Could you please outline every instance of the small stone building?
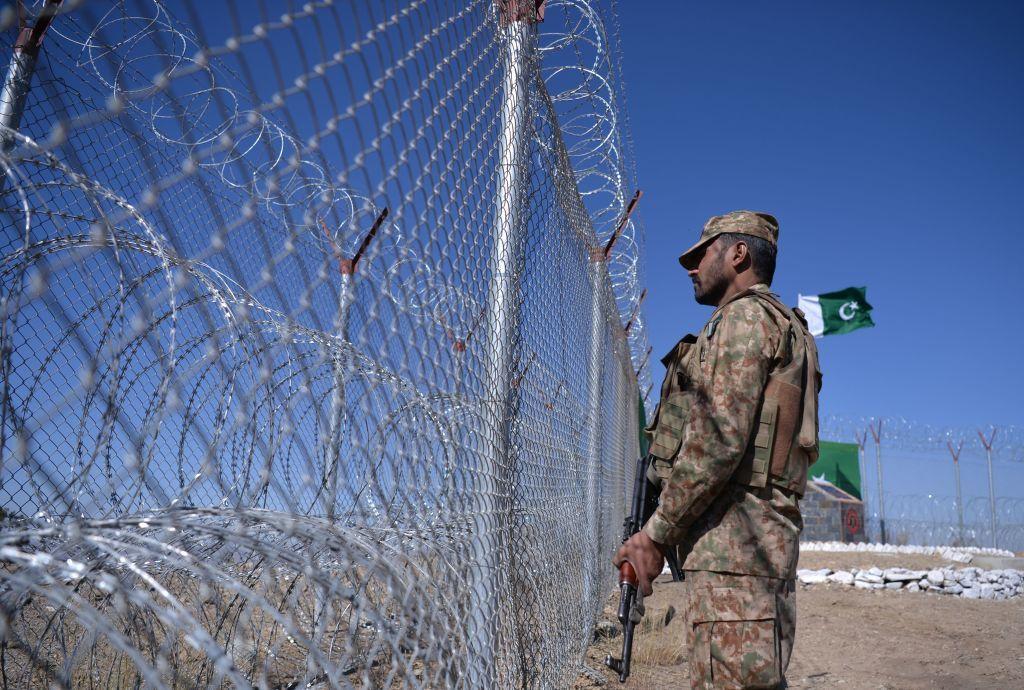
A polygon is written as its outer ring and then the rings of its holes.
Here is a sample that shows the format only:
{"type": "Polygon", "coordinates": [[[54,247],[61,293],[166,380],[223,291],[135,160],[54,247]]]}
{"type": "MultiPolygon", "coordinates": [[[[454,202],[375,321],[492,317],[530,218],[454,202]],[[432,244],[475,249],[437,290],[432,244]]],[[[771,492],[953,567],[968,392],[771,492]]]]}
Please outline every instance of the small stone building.
{"type": "Polygon", "coordinates": [[[800,539],[807,541],[863,542],[867,539],[864,530],[864,509],[863,502],[851,494],[822,479],[808,480],[805,494],[800,504],[804,523],[804,528],[800,539]]]}

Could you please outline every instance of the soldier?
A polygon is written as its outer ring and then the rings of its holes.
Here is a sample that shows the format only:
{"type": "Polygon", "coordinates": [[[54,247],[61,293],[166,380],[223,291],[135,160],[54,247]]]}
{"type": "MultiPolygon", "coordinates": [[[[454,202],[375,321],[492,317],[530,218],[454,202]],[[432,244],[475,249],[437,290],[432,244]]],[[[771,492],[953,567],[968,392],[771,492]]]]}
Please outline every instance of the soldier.
{"type": "Polygon", "coordinates": [[[623,545],[614,558],[615,567],[628,560],[635,568],[644,595],[652,592],[652,580],[662,571],[666,551],[675,548],[685,574],[687,637],[691,683],[694,688],[772,688],[783,686],[795,634],[795,573],[802,520],[799,505],[810,464],[816,460],[818,449],[817,398],[821,383],[816,347],[800,312],[789,309],[769,290],[776,264],[778,222],[770,214],[738,211],[709,219],[697,243],[678,258],[692,280],[696,302],[717,308],[698,336],[686,335],[663,360],[667,370],[657,411],[649,428],[653,471],[662,487],[659,507],[646,525],[623,545]]]}

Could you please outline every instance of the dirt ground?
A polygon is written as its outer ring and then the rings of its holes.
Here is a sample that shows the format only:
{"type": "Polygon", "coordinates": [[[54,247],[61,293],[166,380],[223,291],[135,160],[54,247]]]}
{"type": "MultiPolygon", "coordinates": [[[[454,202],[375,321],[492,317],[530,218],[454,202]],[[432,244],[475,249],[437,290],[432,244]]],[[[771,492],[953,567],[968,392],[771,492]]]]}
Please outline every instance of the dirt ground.
{"type": "MultiPolygon", "coordinates": [[[[791,688],[901,689],[906,688],[1024,688],[1024,597],[1005,601],[986,601],[920,593],[858,590],[837,585],[799,588],[797,596],[798,620],[796,645],[786,678],[791,688]]],[[[647,602],[647,615],[639,627],[634,649],[633,674],[624,686],[603,663],[606,653],[620,656],[622,635],[599,639],[589,648],[587,663],[592,672],[585,673],[574,687],[579,689],[599,687],[648,688],[689,687],[683,643],[683,620],[673,613],[681,608],[680,585],[663,576],[647,602]]],[[[906,567],[920,570],[945,565],[962,566],[928,556],[834,553],[806,553],[801,556],[800,568],[906,567]]],[[[617,593],[605,609],[606,620],[616,623],[617,593]]]]}

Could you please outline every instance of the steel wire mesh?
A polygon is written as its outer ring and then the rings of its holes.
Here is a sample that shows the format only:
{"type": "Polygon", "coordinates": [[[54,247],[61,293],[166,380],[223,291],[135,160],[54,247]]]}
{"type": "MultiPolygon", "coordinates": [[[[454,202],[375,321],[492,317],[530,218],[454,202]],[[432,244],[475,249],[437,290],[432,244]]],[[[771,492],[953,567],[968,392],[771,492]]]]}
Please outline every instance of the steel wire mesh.
{"type": "Polygon", "coordinates": [[[0,365],[3,369],[0,477],[0,680],[4,687],[565,687],[577,676],[594,622],[614,583],[607,561],[617,541],[638,435],[636,401],[649,386],[641,298],[642,227],[631,215],[607,258],[601,251],[622,220],[635,183],[622,91],[613,1],[557,0],[539,8],[534,2],[201,2],[41,0],[1,15],[4,55],[24,56],[16,29],[55,7],[19,119],[0,122],[0,189],[4,226],[0,257],[0,365]]]}

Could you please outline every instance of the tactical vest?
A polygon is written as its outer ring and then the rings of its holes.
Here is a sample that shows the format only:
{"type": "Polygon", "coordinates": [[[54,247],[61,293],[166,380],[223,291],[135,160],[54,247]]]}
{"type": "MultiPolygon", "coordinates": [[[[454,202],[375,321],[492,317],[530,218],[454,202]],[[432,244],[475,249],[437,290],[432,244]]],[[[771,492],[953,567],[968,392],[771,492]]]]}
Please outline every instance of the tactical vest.
{"type": "MultiPolygon", "coordinates": [[[[757,423],[743,458],[733,476],[732,482],[756,488],[765,488],[769,482],[803,496],[809,466],[818,458],[818,395],[821,379],[816,346],[801,313],[785,306],[774,294],[749,289],[734,299],[752,297],[760,300],[772,316],[782,335],[763,395],[757,423]]],[[[681,445],[692,392],[700,374],[699,363],[701,354],[696,335],[686,335],[662,360],[667,372],[662,385],[660,402],[652,422],[646,429],[651,442],[650,452],[655,459],[652,470],[663,480],[669,472],[681,445]]],[[[715,328],[712,320],[707,328],[715,328]]]]}

